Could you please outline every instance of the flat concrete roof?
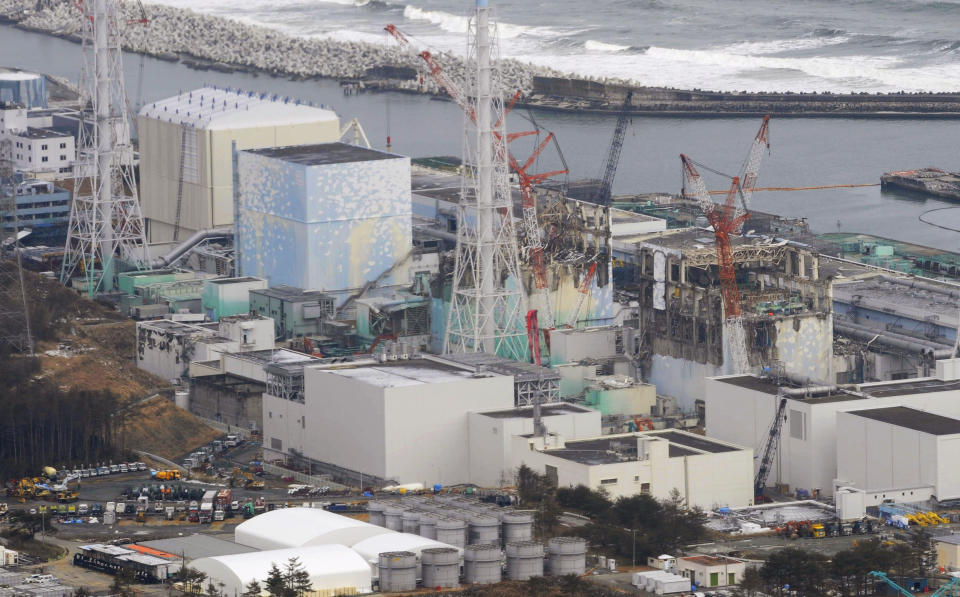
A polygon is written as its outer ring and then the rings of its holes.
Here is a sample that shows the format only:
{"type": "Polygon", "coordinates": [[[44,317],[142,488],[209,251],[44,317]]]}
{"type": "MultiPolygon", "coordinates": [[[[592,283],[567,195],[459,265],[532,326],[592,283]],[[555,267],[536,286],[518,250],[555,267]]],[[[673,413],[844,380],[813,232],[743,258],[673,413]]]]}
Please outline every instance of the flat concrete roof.
{"type": "Polygon", "coordinates": [[[242,283],[256,281],[260,281],[263,279],[259,278],[246,276],[246,277],[221,278],[206,280],[210,283],[215,284],[227,284],[242,283]]]}
{"type": "MultiPolygon", "coordinates": [[[[480,374],[435,359],[416,359],[389,361],[380,363],[364,364],[353,367],[323,370],[331,374],[354,379],[372,385],[380,387],[399,387],[454,382],[472,378],[480,374]]],[[[488,377],[496,374],[488,373],[488,377]]]]}
{"type": "Polygon", "coordinates": [[[304,302],[314,300],[333,300],[332,296],[323,292],[315,290],[306,290],[291,286],[282,285],[263,289],[252,290],[249,292],[283,300],[290,302],[304,302]]]}
{"type": "Polygon", "coordinates": [[[960,420],[902,406],[891,407],[853,411],[849,413],[854,415],[933,435],[949,435],[960,434],[960,420]]]}
{"type": "Polygon", "coordinates": [[[705,566],[719,566],[733,564],[739,564],[744,562],[722,556],[718,557],[706,555],[699,556],[683,557],[678,559],[686,562],[690,562],[705,566]]]}
{"type": "Polygon", "coordinates": [[[329,143],[245,150],[249,153],[309,166],[371,161],[390,159],[401,159],[402,156],[339,142],[329,143]]]}
{"type": "Polygon", "coordinates": [[[735,447],[713,441],[708,438],[675,431],[659,431],[648,434],[663,438],[668,440],[672,443],[695,449],[700,451],[714,453],[721,453],[739,451],[739,449],[735,447]]]}
{"type": "MultiPolygon", "coordinates": [[[[758,377],[753,375],[741,375],[719,378],[715,380],[739,387],[765,393],[776,396],[781,388],[793,390],[802,388],[794,384],[779,385],[769,378],[758,377]]],[[[866,398],[849,392],[837,392],[821,393],[813,396],[793,395],[787,397],[793,400],[814,404],[818,404],[856,400],[862,400],[866,398]]]]}
{"type": "Polygon", "coordinates": [[[460,353],[443,355],[442,359],[467,366],[500,374],[514,376],[515,381],[522,382],[536,381],[540,379],[547,381],[559,381],[561,376],[558,372],[548,367],[540,366],[530,363],[513,360],[498,356],[485,353],[460,353]]]}
{"type": "Polygon", "coordinates": [[[936,379],[921,379],[919,380],[908,380],[898,383],[887,384],[887,383],[872,386],[868,384],[864,384],[860,386],[860,390],[875,397],[886,397],[928,393],[957,390],[960,390],[960,380],[943,381],[936,379]]]}
{"type": "MultiPolygon", "coordinates": [[[[591,412],[591,410],[570,404],[545,404],[541,406],[542,416],[557,416],[565,414],[578,414],[591,412]]],[[[519,418],[528,419],[533,418],[533,407],[518,408],[478,413],[484,416],[497,419],[519,418]]]]}
{"type": "Polygon", "coordinates": [[[189,561],[201,558],[256,552],[256,549],[245,546],[208,534],[194,534],[187,536],[139,542],[138,545],[180,556],[189,561]]]}

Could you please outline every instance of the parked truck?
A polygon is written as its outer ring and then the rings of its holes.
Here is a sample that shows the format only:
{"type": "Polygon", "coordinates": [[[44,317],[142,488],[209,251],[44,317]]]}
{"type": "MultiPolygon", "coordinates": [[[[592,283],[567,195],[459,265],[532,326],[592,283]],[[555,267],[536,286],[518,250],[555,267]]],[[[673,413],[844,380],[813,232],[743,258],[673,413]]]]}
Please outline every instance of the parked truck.
{"type": "Polygon", "coordinates": [[[222,489],[217,492],[215,500],[215,505],[217,509],[225,510],[229,508],[233,500],[232,490],[228,488],[226,489],[222,489]]]}

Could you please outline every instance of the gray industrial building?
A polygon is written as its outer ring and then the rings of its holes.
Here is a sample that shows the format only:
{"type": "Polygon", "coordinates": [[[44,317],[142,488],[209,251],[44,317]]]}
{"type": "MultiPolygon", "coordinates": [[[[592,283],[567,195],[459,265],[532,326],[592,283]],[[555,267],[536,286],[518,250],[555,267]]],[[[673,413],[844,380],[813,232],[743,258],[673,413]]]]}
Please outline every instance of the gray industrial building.
{"type": "Polygon", "coordinates": [[[319,291],[306,290],[285,285],[250,291],[250,311],[273,318],[276,332],[275,336],[277,340],[288,340],[295,337],[320,335],[323,333],[322,324],[323,320],[333,317],[334,311],[334,297],[319,291]]]}

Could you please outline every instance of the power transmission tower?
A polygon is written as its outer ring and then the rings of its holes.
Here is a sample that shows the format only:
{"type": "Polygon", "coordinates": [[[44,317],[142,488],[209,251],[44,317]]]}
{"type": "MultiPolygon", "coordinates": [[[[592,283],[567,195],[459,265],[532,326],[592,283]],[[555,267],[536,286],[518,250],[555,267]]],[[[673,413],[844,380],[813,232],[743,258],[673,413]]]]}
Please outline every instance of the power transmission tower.
{"type": "Polygon", "coordinates": [[[3,139],[0,143],[0,220],[3,224],[0,230],[0,312],[0,347],[7,345],[17,351],[33,355],[33,344],[30,326],[26,288],[24,282],[19,234],[20,232],[16,201],[17,182],[14,176],[12,157],[12,141],[3,139]]]}
{"type": "Polygon", "coordinates": [[[84,119],[79,132],[74,192],[61,277],[63,284],[77,277],[88,296],[113,290],[118,261],[122,261],[139,268],[146,260],[146,238],[133,171],[133,158],[122,64],[121,25],[125,23],[118,0],[83,0],[81,98],[84,119]]]}
{"type": "Polygon", "coordinates": [[[458,215],[456,254],[451,301],[445,338],[444,353],[483,352],[520,360],[526,357],[526,336],[523,320],[526,298],[522,289],[516,234],[513,224],[513,202],[509,186],[504,104],[497,65],[498,51],[496,28],[490,21],[487,0],[476,0],[476,12],[468,30],[467,93],[474,117],[467,113],[464,119],[463,165],[464,169],[458,215]],[[472,165],[475,169],[471,179],[469,170],[472,165]]]}

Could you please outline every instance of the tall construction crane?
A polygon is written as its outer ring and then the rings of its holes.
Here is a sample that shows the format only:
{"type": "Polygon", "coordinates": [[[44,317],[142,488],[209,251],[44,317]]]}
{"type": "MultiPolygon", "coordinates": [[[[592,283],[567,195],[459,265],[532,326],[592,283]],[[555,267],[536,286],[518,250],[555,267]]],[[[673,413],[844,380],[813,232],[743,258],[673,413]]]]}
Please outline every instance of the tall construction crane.
{"type": "Polygon", "coordinates": [[[746,372],[749,367],[746,344],[746,336],[743,324],[730,236],[739,232],[744,222],[749,216],[749,203],[759,175],[759,168],[765,149],[769,150],[769,116],[765,116],[752,144],[745,163],[742,177],[733,177],[731,186],[722,205],[713,202],[705,183],[696,169],[692,160],[685,155],[680,155],[683,168],[684,194],[690,191],[699,204],[704,214],[714,229],[715,240],[725,319],[724,324],[734,373],[746,372]],[[735,201],[739,194],[740,202],[735,201]]]}
{"type": "Polygon", "coordinates": [[[622,150],[626,129],[629,119],[629,110],[632,99],[633,91],[629,90],[626,95],[617,119],[609,149],[601,170],[602,174],[595,198],[596,203],[602,205],[609,205],[612,198],[612,186],[618,167],[622,150]]]}
{"type": "MultiPolygon", "coordinates": [[[[538,321],[538,312],[535,310],[529,310],[526,316],[526,324],[531,362],[537,366],[539,370],[538,374],[542,376],[541,348],[540,341],[540,333],[538,321]]],[[[546,433],[546,429],[542,422],[542,417],[541,408],[542,398],[541,389],[534,394],[533,411],[533,416],[534,432],[535,436],[543,437],[546,433]]],[[[542,382],[537,386],[542,388],[542,382]]]]}
{"type": "Polygon", "coordinates": [[[779,440],[785,418],[785,414],[787,403],[787,397],[781,389],[778,396],[778,404],[775,416],[768,431],[767,440],[761,454],[761,458],[754,484],[755,503],[760,503],[772,465],[773,460],[779,445],[779,440]]]}
{"type": "MultiPolygon", "coordinates": [[[[527,172],[545,148],[554,138],[552,131],[535,149],[529,158],[522,165],[507,149],[507,158],[510,169],[517,175],[522,198],[523,228],[527,251],[535,285],[542,298],[549,330],[555,326],[555,317],[549,293],[544,243],[537,218],[536,199],[533,187],[549,178],[567,173],[566,169],[534,174],[527,172]]],[[[467,95],[448,77],[440,64],[429,51],[421,51],[418,56],[427,64],[430,75],[447,93],[472,121],[476,122],[476,115],[467,95]]],[[[536,135],[538,131],[522,131],[507,134],[504,140],[498,132],[493,133],[499,142],[507,144],[519,138],[536,135]]],[[[411,45],[410,41],[395,25],[389,24],[385,28],[404,48],[409,49],[411,45]]],[[[520,95],[519,90],[513,97],[504,111],[504,117],[510,112],[520,95]]],[[[499,121],[494,127],[494,131],[499,130],[499,121]]]]}

